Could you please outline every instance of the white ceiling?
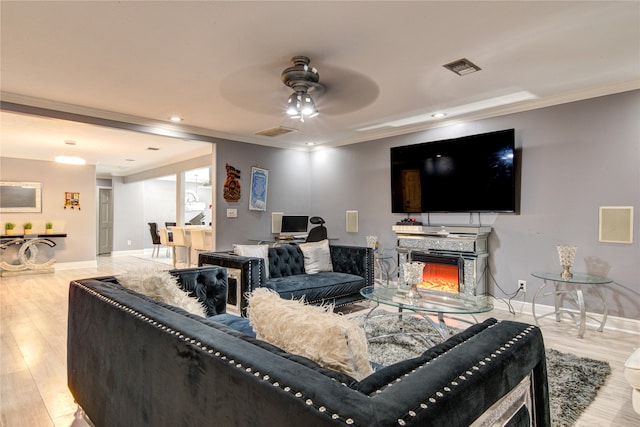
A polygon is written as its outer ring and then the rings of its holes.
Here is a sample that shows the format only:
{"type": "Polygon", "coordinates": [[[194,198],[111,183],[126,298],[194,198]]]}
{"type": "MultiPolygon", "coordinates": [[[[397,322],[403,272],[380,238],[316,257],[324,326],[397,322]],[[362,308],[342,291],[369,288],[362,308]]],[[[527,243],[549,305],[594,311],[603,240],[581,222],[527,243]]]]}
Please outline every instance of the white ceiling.
{"type": "MultiPolygon", "coordinates": [[[[307,149],[306,145],[339,146],[449,124],[640,88],[640,1],[504,2],[420,2],[318,1],[312,2],[232,1],[101,2],[1,1],[1,86],[3,103],[11,102],[149,126],[161,133],[170,130],[285,148],[307,149]],[[291,90],[281,83],[280,75],[293,55],[307,55],[318,70],[323,89],[312,93],[321,116],[302,122],[287,118],[283,109],[291,90]],[[463,77],[444,69],[443,64],[465,57],[483,69],[463,77]],[[281,125],[298,131],[277,137],[257,136],[254,132],[281,125]],[[167,124],[170,115],[185,117],[181,125],[167,124]],[[448,112],[445,119],[433,119],[431,113],[448,112]],[[517,102],[509,99],[515,94],[532,98],[517,102]]],[[[1,112],[2,156],[47,160],[58,154],[78,154],[97,164],[99,174],[126,175],[207,152],[211,147],[188,136],[169,138],[5,111],[1,112]],[[76,147],[65,145],[66,140],[76,141],[76,147]]]]}

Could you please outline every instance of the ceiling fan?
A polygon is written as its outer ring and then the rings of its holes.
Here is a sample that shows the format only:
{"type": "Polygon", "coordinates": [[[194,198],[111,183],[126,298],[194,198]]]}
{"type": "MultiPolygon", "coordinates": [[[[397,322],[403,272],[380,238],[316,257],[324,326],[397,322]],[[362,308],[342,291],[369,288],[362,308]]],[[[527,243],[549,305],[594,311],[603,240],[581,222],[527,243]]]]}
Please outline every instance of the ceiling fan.
{"type": "Polygon", "coordinates": [[[292,118],[299,118],[301,122],[304,122],[305,117],[310,118],[316,117],[319,113],[314,101],[309,92],[322,88],[319,82],[320,78],[317,68],[309,66],[311,61],[309,57],[305,56],[295,56],[291,58],[291,66],[285,69],[280,76],[283,83],[294,91],[290,96],[287,102],[287,114],[292,118]]]}

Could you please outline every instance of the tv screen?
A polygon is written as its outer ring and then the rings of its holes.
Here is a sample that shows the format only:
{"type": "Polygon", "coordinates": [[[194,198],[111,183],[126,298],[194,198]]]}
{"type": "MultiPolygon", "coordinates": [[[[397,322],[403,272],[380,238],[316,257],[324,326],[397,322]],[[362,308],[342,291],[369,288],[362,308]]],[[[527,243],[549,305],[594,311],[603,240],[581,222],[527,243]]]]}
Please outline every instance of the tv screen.
{"type": "Polygon", "coordinates": [[[281,228],[281,233],[304,233],[307,231],[309,216],[291,216],[285,215],[282,217],[281,228]]]}
{"type": "Polygon", "coordinates": [[[392,213],[463,212],[516,212],[517,199],[515,165],[515,133],[514,129],[493,132],[446,140],[391,148],[391,175],[392,213]]]}

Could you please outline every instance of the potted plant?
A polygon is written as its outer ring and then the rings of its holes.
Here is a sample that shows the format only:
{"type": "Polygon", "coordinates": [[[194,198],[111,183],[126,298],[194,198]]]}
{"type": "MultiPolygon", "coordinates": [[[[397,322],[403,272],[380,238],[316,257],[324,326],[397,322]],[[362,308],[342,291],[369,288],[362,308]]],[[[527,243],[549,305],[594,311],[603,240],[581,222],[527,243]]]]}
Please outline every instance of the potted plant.
{"type": "Polygon", "coordinates": [[[6,222],[8,223],[5,223],[5,234],[8,235],[13,235],[14,233],[15,224],[10,222],[6,222]]]}
{"type": "Polygon", "coordinates": [[[25,235],[27,235],[31,234],[32,230],[32,224],[31,222],[27,222],[23,224],[24,232],[25,235]]]}
{"type": "Polygon", "coordinates": [[[51,222],[46,222],[45,227],[45,233],[48,234],[52,234],[53,232],[53,223],[51,222]]]}

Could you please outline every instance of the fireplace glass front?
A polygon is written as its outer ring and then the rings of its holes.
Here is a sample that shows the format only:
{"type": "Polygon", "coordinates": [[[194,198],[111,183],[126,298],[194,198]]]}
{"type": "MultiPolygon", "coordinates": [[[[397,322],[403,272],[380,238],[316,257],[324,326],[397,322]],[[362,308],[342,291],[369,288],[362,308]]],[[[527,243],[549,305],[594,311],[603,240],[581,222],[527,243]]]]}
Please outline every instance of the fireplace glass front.
{"type": "Polygon", "coordinates": [[[417,285],[418,289],[422,289],[439,292],[454,294],[460,293],[464,275],[464,263],[462,258],[458,256],[438,255],[414,252],[411,257],[413,261],[419,261],[425,263],[423,271],[423,282],[417,285]]]}

